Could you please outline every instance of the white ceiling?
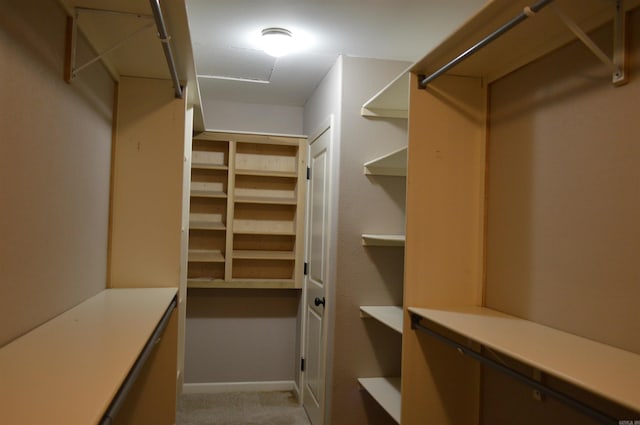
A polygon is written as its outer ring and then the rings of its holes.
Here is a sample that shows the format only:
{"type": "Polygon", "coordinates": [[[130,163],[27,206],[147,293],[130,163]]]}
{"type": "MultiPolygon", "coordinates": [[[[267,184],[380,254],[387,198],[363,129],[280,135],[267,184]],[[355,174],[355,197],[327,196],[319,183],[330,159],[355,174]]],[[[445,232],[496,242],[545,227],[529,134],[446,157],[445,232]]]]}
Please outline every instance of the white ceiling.
{"type": "Polygon", "coordinates": [[[188,19],[197,75],[202,99],[278,105],[302,106],[333,64],[339,55],[398,60],[413,62],[418,60],[483,6],[486,0],[186,0],[188,19]],[[295,52],[276,60],[259,50],[258,43],[261,30],[268,27],[282,27],[291,31],[300,44],[295,52]],[[215,78],[211,76],[255,80],[267,80],[269,84],[215,78]]]}

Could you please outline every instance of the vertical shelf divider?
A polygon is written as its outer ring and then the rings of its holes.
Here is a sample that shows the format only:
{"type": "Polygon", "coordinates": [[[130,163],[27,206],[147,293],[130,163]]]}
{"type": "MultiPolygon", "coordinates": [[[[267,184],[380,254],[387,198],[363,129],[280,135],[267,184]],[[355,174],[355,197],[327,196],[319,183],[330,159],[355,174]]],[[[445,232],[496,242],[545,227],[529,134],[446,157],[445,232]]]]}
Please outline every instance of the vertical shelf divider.
{"type": "Polygon", "coordinates": [[[235,187],[236,151],[237,143],[234,139],[229,141],[228,162],[227,195],[227,210],[226,237],[225,252],[226,250],[225,261],[225,281],[231,281],[232,277],[233,257],[234,222],[233,222],[235,203],[235,187]]]}

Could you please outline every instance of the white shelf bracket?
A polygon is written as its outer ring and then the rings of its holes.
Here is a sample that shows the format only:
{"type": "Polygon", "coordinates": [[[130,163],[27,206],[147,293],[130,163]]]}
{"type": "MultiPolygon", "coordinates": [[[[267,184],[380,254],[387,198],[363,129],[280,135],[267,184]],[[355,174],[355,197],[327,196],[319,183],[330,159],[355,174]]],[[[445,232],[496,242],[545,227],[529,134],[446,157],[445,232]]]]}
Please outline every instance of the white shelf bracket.
{"type": "Polygon", "coordinates": [[[567,27],[599,60],[607,66],[612,73],[612,83],[617,86],[625,84],[628,80],[625,70],[626,66],[626,28],[625,21],[626,17],[623,5],[623,0],[614,0],[615,4],[614,25],[614,36],[613,57],[612,59],[598,46],[594,42],[580,27],[555,4],[551,4],[551,8],[567,27]]]}
{"type": "Polygon", "coordinates": [[[125,44],[132,38],[138,34],[154,26],[153,16],[147,15],[109,10],[76,7],[74,15],[68,19],[68,26],[72,27],[67,29],[68,36],[67,59],[66,57],[67,64],[65,70],[65,81],[70,82],[83,70],[97,61],[101,60],[107,55],[125,44]],[[139,19],[150,20],[146,24],[127,35],[125,37],[91,59],[80,65],[77,65],[77,51],[78,23],[81,13],[90,14],[97,14],[135,17],[139,19]]]}

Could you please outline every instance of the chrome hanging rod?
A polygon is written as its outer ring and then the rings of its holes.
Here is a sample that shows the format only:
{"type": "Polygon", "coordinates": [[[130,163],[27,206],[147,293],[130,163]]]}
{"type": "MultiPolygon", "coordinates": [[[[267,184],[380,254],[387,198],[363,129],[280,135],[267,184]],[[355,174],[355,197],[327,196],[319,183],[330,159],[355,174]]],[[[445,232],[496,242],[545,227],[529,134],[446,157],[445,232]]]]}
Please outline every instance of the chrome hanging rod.
{"type": "Polygon", "coordinates": [[[174,297],[163,315],[151,336],[145,345],[141,353],[135,362],[131,369],[99,423],[99,425],[112,425],[117,415],[142,371],[147,361],[160,341],[171,317],[172,312],[177,306],[177,297],[174,297]]]}
{"type": "Polygon", "coordinates": [[[423,88],[431,82],[445,73],[450,69],[466,59],[484,47],[528,18],[533,16],[542,9],[554,0],[540,0],[532,6],[525,7],[521,13],[489,35],[461,54],[432,74],[420,80],[420,87],[423,88]]]}
{"type": "Polygon", "coordinates": [[[485,356],[449,338],[444,336],[420,323],[422,316],[411,313],[411,329],[420,331],[427,334],[444,343],[455,348],[461,354],[468,356],[521,382],[569,406],[602,424],[607,425],[619,425],[619,421],[602,412],[550,387],[523,374],[485,356]]]}
{"type": "Polygon", "coordinates": [[[176,97],[182,99],[184,95],[178,76],[170,44],[171,37],[168,35],[160,5],[159,0],[150,0],[150,4],[152,9],[158,32],[158,36],[162,44],[169,71],[174,85],[176,97]]]}

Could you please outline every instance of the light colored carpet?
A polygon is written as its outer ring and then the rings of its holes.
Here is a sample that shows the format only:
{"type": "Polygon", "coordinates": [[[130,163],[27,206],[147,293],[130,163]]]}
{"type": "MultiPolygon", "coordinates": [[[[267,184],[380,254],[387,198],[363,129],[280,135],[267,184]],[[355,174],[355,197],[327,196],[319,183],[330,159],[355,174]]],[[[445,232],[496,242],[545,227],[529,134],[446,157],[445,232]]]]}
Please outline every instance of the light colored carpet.
{"type": "Polygon", "coordinates": [[[291,391],[276,391],[272,392],[240,392],[209,394],[183,394],[178,401],[177,419],[176,425],[310,425],[303,407],[299,405],[297,399],[291,391]]]}

